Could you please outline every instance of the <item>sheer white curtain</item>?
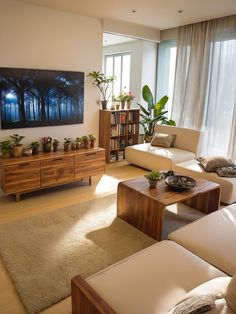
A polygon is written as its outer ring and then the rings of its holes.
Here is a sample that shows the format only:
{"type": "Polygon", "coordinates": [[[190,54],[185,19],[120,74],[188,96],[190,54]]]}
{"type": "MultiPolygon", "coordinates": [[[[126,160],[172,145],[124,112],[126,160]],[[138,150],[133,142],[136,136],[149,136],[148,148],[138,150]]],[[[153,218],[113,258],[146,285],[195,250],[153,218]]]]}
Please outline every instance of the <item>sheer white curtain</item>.
{"type": "Polygon", "coordinates": [[[233,122],[236,115],[236,75],[236,15],[180,27],[177,42],[177,49],[176,71],[173,101],[172,118],[176,120],[178,126],[193,128],[204,131],[203,154],[231,155],[229,156],[236,160],[236,152],[231,149],[235,144],[236,127],[233,122]]]}

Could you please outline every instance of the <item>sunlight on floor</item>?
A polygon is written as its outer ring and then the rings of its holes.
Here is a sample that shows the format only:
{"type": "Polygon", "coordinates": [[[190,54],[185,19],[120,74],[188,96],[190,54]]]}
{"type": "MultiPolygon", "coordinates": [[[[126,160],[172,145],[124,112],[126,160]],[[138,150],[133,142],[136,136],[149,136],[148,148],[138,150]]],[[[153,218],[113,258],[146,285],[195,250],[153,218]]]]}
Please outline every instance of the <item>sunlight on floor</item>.
{"type": "Polygon", "coordinates": [[[121,181],[111,176],[105,175],[103,175],[100,180],[97,184],[96,188],[93,194],[97,196],[103,194],[105,192],[116,192],[117,184],[121,181]],[[114,190],[115,188],[115,191],[114,190]]]}

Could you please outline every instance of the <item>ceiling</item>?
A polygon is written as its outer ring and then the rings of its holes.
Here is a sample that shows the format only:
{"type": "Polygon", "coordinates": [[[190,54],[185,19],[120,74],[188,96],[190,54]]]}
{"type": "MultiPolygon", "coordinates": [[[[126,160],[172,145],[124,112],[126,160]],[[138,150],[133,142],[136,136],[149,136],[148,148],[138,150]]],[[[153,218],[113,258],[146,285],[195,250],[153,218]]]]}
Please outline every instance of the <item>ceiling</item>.
{"type": "Polygon", "coordinates": [[[138,40],[127,36],[114,35],[114,34],[107,33],[103,33],[103,46],[108,46],[122,43],[126,43],[131,41],[135,41],[138,40]]]}
{"type": "Polygon", "coordinates": [[[123,21],[143,25],[160,29],[166,29],[178,26],[201,21],[218,17],[236,14],[236,0],[147,0],[143,1],[139,0],[21,0],[21,1],[64,11],[75,13],[86,16],[123,21]],[[184,12],[179,13],[180,9],[184,12]]]}

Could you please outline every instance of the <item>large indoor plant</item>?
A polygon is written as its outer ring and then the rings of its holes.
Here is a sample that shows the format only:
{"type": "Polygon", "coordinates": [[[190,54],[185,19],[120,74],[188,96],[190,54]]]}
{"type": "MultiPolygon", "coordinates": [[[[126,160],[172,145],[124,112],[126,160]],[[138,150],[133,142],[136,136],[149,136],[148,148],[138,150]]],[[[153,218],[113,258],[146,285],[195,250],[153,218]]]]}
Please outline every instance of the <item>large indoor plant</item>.
{"type": "Polygon", "coordinates": [[[112,85],[115,79],[115,77],[113,76],[105,76],[105,74],[98,71],[91,71],[87,76],[92,78],[93,80],[93,84],[95,84],[98,88],[101,93],[102,99],[101,101],[102,105],[102,109],[107,109],[107,104],[112,93],[112,85]]]}
{"type": "Polygon", "coordinates": [[[143,99],[147,102],[147,108],[146,108],[140,104],[137,105],[140,107],[140,116],[141,118],[140,123],[143,127],[144,131],[145,139],[146,142],[149,142],[151,137],[152,137],[157,123],[169,125],[175,125],[175,121],[167,118],[166,114],[168,113],[168,110],[165,110],[165,106],[168,100],[168,96],[164,96],[156,103],[154,102],[154,98],[152,93],[148,85],[144,85],[142,91],[142,95],[143,99]]]}

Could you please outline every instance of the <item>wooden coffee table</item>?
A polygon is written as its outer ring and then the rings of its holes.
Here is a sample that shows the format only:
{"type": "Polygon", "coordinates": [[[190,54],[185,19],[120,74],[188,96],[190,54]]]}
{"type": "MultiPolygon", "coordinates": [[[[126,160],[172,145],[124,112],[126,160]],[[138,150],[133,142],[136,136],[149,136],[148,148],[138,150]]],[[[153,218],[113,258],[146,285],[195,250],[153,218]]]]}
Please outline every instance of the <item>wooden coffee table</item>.
{"type": "Polygon", "coordinates": [[[143,177],[138,177],[138,178],[121,182],[118,184],[117,205],[117,216],[121,218],[138,229],[155,239],[161,240],[162,222],[163,212],[166,206],[180,202],[207,214],[212,212],[218,210],[220,203],[220,187],[218,184],[202,179],[196,179],[197,184],[193,189],[184,191],[177,191],[170,188],[164,181],[158,182],[157,187],[155,188],[149,188],[148,180],[143,177]]]}

